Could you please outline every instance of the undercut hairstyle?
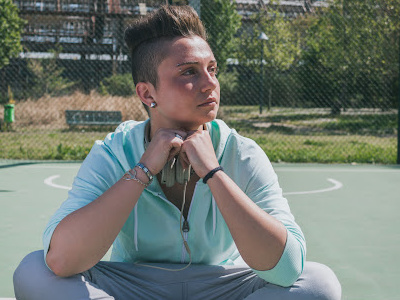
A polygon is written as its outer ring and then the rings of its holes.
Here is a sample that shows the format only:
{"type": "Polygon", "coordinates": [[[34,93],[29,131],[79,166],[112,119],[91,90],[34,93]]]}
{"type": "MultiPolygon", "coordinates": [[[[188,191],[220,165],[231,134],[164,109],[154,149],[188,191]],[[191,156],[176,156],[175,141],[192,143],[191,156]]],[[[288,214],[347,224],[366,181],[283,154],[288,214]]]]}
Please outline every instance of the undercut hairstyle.
{"type": "Polygon", "coordinates": [[[189,6],[179,6],[163,5],[158,9],[147,15],[134,21],[133,23],[129,25],[125,31],[124,39],[129,49],[132,63],[132,77],[135,85],[139,82],[150,82],[156,89],[158,80],[157,70],[159,65],[166,57],[169,53],[163,47],[164,43],[178,37],[185,37],[198,36],[207,41],[206,31],[200,19],[194,9],[189,6]]]}

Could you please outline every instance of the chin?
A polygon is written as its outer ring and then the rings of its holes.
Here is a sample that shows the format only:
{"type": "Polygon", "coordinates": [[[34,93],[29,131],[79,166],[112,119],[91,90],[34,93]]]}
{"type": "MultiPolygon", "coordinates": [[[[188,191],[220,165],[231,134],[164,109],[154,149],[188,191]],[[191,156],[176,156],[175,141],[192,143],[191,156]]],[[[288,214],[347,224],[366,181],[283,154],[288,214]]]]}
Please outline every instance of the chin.
{"type": "Polygon", "coordinates": [[[210,119],[206,122],[210,122],[217,118],[218,112],[219,111],[213,111],[208,114],[208,119],[210,119]]]}
{"type": "Polygon", "coordinates": [[[202,124],[213,121],[214,120],[217,118],[217,113],[215,112],[210,112],[199,122],[202,122],[202,124]]]}
{"type": "Polygon", "coordinates": [[[210,122],[216,119],[217,115],[217,111],[213,111],[215,110],[209,112],[201,117],[193,118],[192,120],[188,121],[180,120],[182,121],[177,121],[176,126],[178,128],[183,128],[189,131],[192,130],[196,129],[202,125],[206,123],[210,122]]]}

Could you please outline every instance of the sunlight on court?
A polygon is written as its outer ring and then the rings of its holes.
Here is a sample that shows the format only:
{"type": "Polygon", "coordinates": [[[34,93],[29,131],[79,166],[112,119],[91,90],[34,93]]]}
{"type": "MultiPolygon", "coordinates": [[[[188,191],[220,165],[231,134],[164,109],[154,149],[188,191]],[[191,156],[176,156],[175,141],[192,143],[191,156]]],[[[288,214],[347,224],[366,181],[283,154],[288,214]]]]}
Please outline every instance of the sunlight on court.
{"type": "MultiPolygon", "coordinates": [[[[400,274],[400,263],[390,260],[400,251],[400,235],[396,229],[400,224],[397,215],[400,205],[398,200],[400,192],[400,167],[361,165],[356,166],[342,165],[274,164],[275,168],[285,195],[298,222],[305,234],[307,242],[307,260],[324,263],[334,270],[342,284],[344,299],[397,299],[396,280],[400,274]]],[[[0,300],[10,299],[14,297],[12,281],[12,275],[19,262],[27,253],[42,248],[41,239],[42,232],[49,218],[65,199],[80,165],[79,163],[40,163],[34,164],[20,163],[13,165],[2,162],[0,166],[0,199],[2,206],[0,213],[0,242],[2,246],[2,257],[0,261],[0,300]]]]}

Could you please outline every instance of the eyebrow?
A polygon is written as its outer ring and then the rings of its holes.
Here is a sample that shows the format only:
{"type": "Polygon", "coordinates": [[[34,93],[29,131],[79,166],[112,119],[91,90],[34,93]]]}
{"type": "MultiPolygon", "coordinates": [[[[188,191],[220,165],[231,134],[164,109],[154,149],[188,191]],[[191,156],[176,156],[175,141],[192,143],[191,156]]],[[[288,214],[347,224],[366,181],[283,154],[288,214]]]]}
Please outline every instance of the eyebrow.
{"type": "MultiPolygon", "coordinates": [[[[193,65],[193,64],[197,65],[200,63],[197,61],[189,61],[187,62],[179,63],[175,66],[178,67],[186,65],[193,65]]],[[[215,60],[211,60],[210,63],[217,63],[217,61],[215,60]]]]}

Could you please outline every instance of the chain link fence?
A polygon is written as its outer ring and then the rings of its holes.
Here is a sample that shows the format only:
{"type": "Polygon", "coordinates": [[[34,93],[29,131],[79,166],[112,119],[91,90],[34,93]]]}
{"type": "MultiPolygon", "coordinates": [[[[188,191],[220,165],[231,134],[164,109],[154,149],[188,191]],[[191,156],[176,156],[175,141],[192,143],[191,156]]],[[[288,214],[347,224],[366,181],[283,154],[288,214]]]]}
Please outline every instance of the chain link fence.
{"type": "MultiPolygon", "coordinates": [[[[221,68],[218,77],[221,87],[221,118],[241,133],[256,140],[266,152],[272,161],[303,162],[378,163],[395,164],[397,160],[399,91],[400,0],[263,1],[251,0],[173,0],[170,4],[180,5],[188,4],[194,7],[206,26],[210,44],[221,68]]],[[[105,126],[72,125],[66,118],[66,111],[121,111],[120,121],[132,119],[145,120],[147,115],[135,93],[130,73],[129,55],[123,40],[124,29],[129,22],[154,10],[166,2],[154,0],[43,0],[39,1],[13,1],[19,10],[19,16],[26,21],[21,37],[23,49],[18,58],[11,59],[10,64],[0,69],[0,114],[3,130],[0,134],[0,159],[61,159],[80,160],[86,156],[95,139],[103,139],[106,133],[115,127],[105,114],[100,114],[105,126]]],[[[84,121],[85,113],[78,115],[84,121]]]]}

